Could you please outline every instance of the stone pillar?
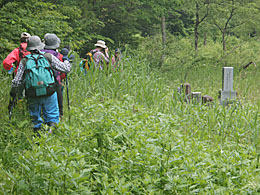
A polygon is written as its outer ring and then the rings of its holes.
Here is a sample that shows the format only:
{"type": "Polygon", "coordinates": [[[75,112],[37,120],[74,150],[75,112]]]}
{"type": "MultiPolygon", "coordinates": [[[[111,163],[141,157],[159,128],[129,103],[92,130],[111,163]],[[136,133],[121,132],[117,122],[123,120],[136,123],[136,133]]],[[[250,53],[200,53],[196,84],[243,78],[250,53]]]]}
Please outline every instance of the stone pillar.
{"type": "Polygon", "coordinates": [[[207,103],[207,105],[211,105],[209,104],[211,103],[214,101],[213,97],[206,95],[205,94],[202,98],[202,103],[205,104],[207,103]]]}
{"type": "Polygon", "coordinates": [[[184,83],[183,88],[184,94],[185,92],[185,97],[184,101],[190,103],[191,97],[191,85],[188,83],[184,83]]]}
{"type": "Polygon", "coordinates": [[[220,101],[222,105],[228,103],[230,101],[235,99],[236,97],[236,91],[233,91],[233,67],[223,67],[222,78],[222,89],[221,94],[220,101]]]}
{"type": "Polygon", "coordinates": [[[201,92],[192,92],[192,103],[193,103],[197,104],[201,102],[201,92]]]}

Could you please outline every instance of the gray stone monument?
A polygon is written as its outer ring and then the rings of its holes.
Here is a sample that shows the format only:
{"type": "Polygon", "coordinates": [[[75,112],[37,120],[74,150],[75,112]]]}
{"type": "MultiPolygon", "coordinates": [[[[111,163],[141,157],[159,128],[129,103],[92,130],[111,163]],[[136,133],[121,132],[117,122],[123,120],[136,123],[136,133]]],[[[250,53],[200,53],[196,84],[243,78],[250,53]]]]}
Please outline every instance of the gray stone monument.
{"type": "Polygon", "coordinates": [[[220,103],[225,105],[236,98],[236,91],[233,91],[233,67],[223,67],[222,78],[222,88],[221,92],[220,103]]]}
{"type": "Polygon", "coordinates": [[[192,103],[193,103],[197,104],[201,102],[202,97],[201,96],[201,92],[192,92],[192,103]]]}

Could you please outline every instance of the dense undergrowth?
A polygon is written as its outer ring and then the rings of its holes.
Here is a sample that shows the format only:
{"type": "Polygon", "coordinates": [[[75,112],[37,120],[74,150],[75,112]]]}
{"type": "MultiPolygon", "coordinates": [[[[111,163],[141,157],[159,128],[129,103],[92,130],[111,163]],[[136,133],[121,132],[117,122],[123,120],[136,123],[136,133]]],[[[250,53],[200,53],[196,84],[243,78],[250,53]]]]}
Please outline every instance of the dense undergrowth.
{"type": "MultiPolygon", "coordinates": [[[[96,71],[85,76],[79,71],[78,58],[69,77],[69,88],[70,112],[67,108],[66,86],[64,92],[64,103],[65,115],[55,134],[47,135],[44,131],[41,138],[33,138],[30,120],[26,108],[25,101],[19,102],[15,108],[11,122],[9,124],[7,110],[11,77],[2,71],[0,79],[0,110],[1,114],[0,141],[0,193],[5,194],[226,194],[255,194],[260,192],[259,177],[259,102],[257,97],[259,76],[258,68],[251,66],[247,69],[239,72],[236,67],[243,65],[249,59],[256,60],[255,54],[241,58],[241,52],[236,54],[232,53],[225,58],[226,65],[234,67],[237,59],[234,76],[234,90],[240,92],[237,101],[226,107],[219,105],[217,98],[217,92],[221,87],[221,71],[223,64],[213,59],[221,59],[216,42],[209,43],[208,48],[193,56],[191,43],[187,40],[177,40],[168,47],[175,51],[170,53],[163,68],[158,69],[154,63],[157,58],[150,53],[149,40],[135,53],[124,55],[124,70],[117,72],[110,71],[102,72],[96,71]],[[192,89],[213,96],[215,100],[211,106],[185,103],[182,96],[178,94],[176,89],[183,82],[188,82],[192,84],[192,89]],[[189,73],[185,76],[187,69],[189,73]]],[[[249,43],[243,43],[243,48],[252,47],[249,43]]]]}

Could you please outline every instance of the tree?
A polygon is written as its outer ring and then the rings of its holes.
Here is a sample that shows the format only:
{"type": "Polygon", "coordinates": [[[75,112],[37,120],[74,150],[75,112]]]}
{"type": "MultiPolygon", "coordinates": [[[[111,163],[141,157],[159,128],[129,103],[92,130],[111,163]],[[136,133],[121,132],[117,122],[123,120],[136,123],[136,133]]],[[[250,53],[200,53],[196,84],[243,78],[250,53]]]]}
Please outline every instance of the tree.
{"type": "Polygon", "coordinates": [[[194,48],[197,53],[198,48],[199,30],[200,25],[203,23],[208,16],[210,11],[209,9],[210,7],[210,1],[208,0],[185,0],[184,2],[184,6],[182,7],[182,11],[191,17],[192,22],[193,24],[194,42],[194,48]]]}
{"type": "Polygon", "coordinates": [[[169,1],[164,0],[160,1],[152,0],[141,0],[143,9],[141,10],[148,13],[153,13],[150,15],[148,15],[151,21],[158,22],[160,25],[162,41],[161,40],[162,50],[161,59],[159,63],[159,67],[163,67],[162,66],[164,62],[165,54],[166,43],[167,37],[166,39],[167,20],[168,16],[174,12],[175,12],[177,7],[180,6],[181,2],[180,0],[167,0],[169,1]]]}
{"type": "MultiPolygon", "coordinates": [[[[239,26],[239,28],[243,28],[247,22],[248,20],[248,14],[255,10],[256,9],[255,4],[258,0],[252,1],[254,0],[213,0],[211,6],[212,6],[211,19],[211,23],[214,24],[221,33],[222,38],[223,50],[225,53],[226,49],[226,40],[229,34],[236,34],[236,30],[239,26]]],[[[259,18],[259,12],[258,15],[256,18],[259,18]]]]}

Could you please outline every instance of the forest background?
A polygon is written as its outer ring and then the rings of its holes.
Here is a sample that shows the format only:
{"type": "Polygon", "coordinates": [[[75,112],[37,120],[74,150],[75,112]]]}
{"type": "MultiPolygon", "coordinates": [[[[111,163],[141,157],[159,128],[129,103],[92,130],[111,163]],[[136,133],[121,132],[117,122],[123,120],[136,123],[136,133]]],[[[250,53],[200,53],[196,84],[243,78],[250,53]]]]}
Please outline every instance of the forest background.
{"type": "Polygon", "coordinates": [[[18,102],[9,121],[8,105],[11,76],[2,68],[0,74],[0,158],[0,191],[4,194],[191,194],[256,194],[260,192],[259,175],[259,161],[260,153],[259,140],[260,118],[259,111],[260,103],[259,98],[260,24],[260,0],[164,0],[160,1],[150,0],[72,0],[16,0],[10,1],[0,0],[0,63],[8,53],[18,46],[21,32],[25,32],[42,37],[47,33],[55,33],[61,40],[61,48],[69,44],[76,57],[71,72],[68,77],[69,85],[67,94],[65,85],[64,101],[65,115],[54,136],[44,135],[40,138],[33,138],[31,124],[26,108],[25,102],[18,102]],[[117,47],[122,50],[124,71],[114,72],[109,69],[103,72],[98,71],[85,75],[81,73],[78,64],[86,52],[91,50],[98,39],[104,40],[110,49],[110,56],[117,47]],[[227,107],[221,106],[218,101],[218,92],[222,85],[222,69],[225,65],[234,67],[234,88],[238,93],[237,100],[227,107]],[[177,88],[185,82],[191,83],[191,89],[211,96],[215,99],[211,106],[184,103],[182,96],[177,93],[177,88]],[[70,100],[70,111],[67,106],[68,93],[70,100]]]}

